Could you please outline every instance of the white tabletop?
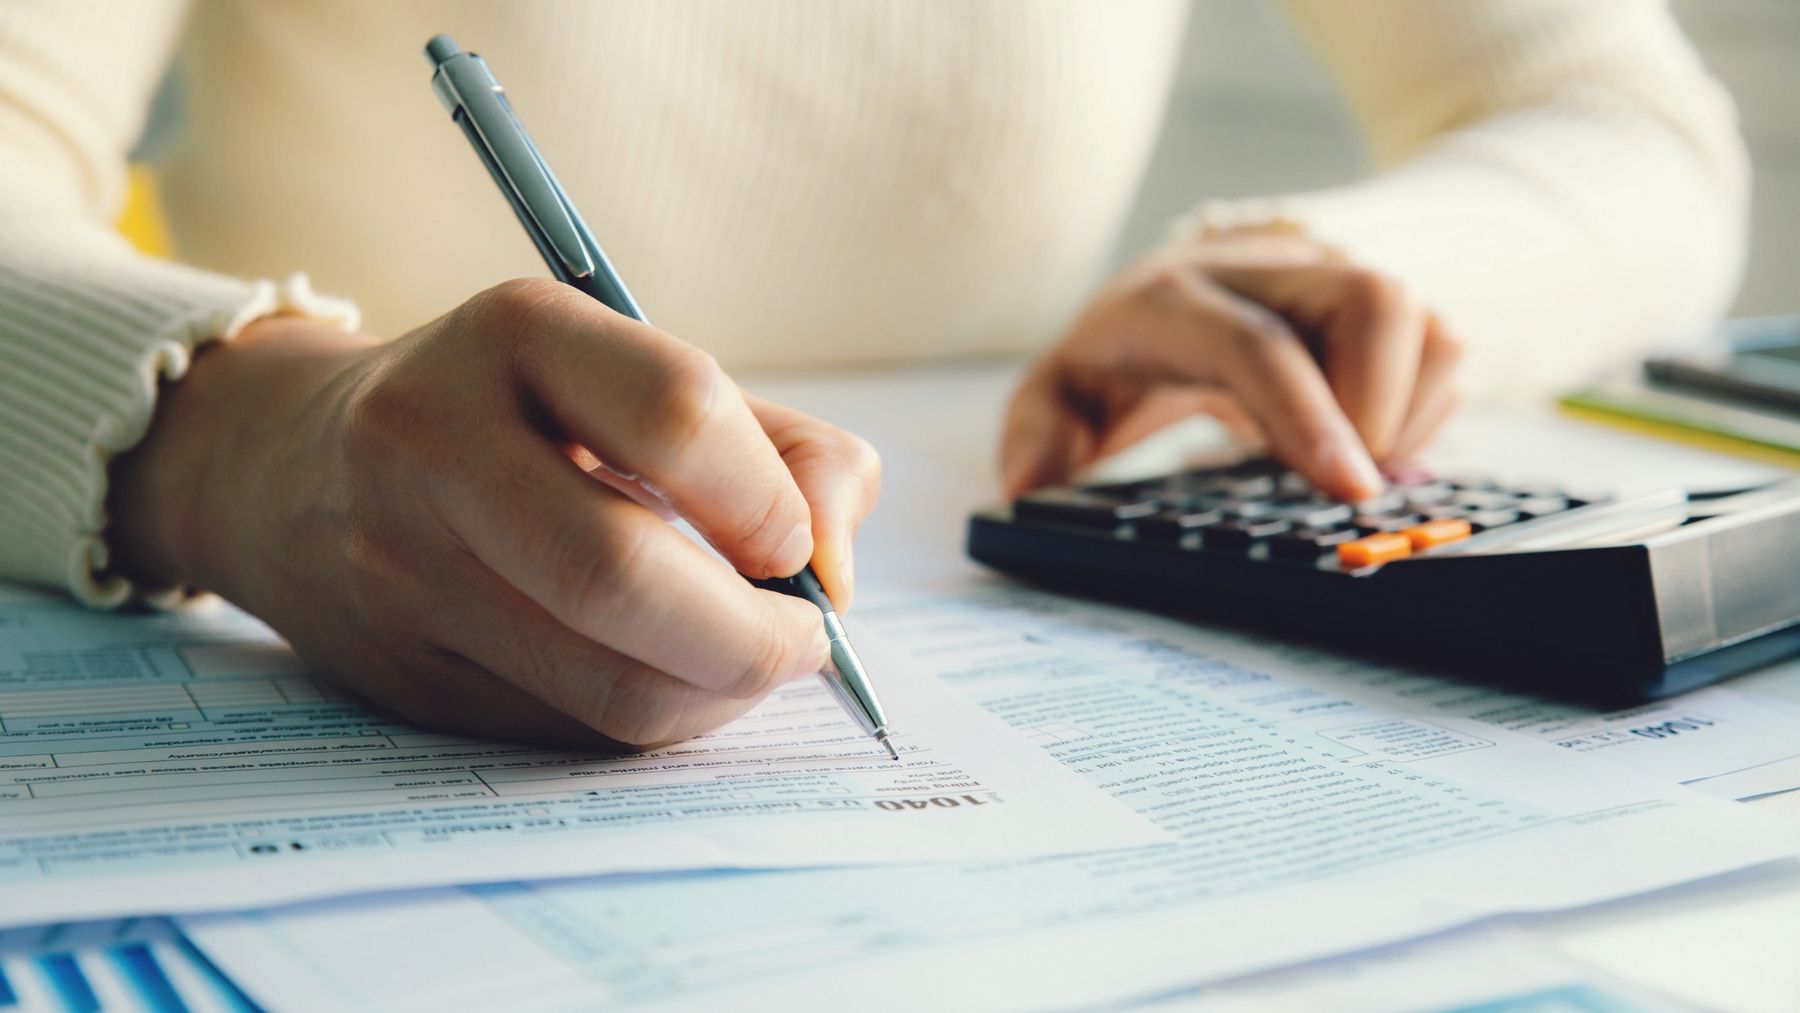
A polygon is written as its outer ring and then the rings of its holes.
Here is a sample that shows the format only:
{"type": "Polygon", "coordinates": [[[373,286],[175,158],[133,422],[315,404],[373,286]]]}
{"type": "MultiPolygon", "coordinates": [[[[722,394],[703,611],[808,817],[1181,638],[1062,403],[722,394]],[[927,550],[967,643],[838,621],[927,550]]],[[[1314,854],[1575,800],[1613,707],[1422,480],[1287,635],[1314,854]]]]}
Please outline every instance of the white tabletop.
{"type": "MultiPolygon", "coordinates": [[[[995,460],[1000,414],[1018,368],[1011,364],[983,363],[875,373],[751,377],[746,387],[857,432],[881,450],[884,464],[883,500],[858,540],[859,599],[918,592],[981,573],[961,552],[967,513],[996,499],[995,460]]],[[[1579,960],[1686,1002],[1714,1009],[1800,1011],[1800,859],[1789,867],[1532,921],[1533,929],[1579,960]]],[[[1469,412],[1456,422],[1431,456],[1447,470],[1477,471],[1511,479],[1545,478],[1624,494],[1671,486],[1697,489],[1738,487],[1778,474],[1770,467],[1565,418],[1550,407],[1469,412]]],[[[1800,662],[1736,679],[1734,685],[1800,702],[1800,662]]],[[[1800,791],[1752,802],[1791,823],[1800,852],[1800,791]]],[[[1140,453],[1137,467],[1172,460],[1186,441],[1165,441],[1140,453]]],[[[1193,427],[1187,436],[1204,435],[1204,427],[1193,427]]]]}

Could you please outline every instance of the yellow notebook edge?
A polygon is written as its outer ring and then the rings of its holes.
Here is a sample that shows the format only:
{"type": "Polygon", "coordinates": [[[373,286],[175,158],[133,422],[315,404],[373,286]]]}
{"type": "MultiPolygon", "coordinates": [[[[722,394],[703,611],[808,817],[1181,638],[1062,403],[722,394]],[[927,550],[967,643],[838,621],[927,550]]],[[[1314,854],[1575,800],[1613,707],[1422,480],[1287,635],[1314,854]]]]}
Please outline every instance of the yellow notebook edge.
{"type": "Polygon", "coordinates": [[[1625,414],[1614,408],[1601,408],[1585,402],[1576,394],[1558,399],[1558,406],[1563,415],[1637,434],[1680,443],[1701,449],[1800,471],[1800,453],[1743,439],[1694,428],[1674,422],[1632,414],[1625,414]]]}

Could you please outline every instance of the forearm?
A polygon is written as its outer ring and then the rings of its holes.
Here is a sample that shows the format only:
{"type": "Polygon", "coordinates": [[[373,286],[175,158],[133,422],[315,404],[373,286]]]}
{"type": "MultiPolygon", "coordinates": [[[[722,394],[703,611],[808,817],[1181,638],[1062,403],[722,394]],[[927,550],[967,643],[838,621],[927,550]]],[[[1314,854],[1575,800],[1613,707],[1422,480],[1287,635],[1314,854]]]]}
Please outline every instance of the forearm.
{"type": "Polygon", "coordinates": [[[1700,168],[1691,151],[1652,120],[1623,111],[1588,121],[1560,111],[1523,110],[1453,134],[1419,157],[1358,186],[1298,198],[1292,211],[1318,238],[1407,281],[1462,330],[1470,340],[1470,375],[1479,396],[1536,396],[1630,359],[1656,343],[1693,335],[1727,307],[1741,275],[1744,241],[1742,176],[1723,179],[1700,168]]]}
{"type": "Polygon", "coordinates": [[[1408,281],[1469,339],[1470,377],[1479,395],[1538,395],[1660,340],[1691,333],[1726,306],[1738,280],[1742,256],[1748,169],[1729,100],[1705,72],[1661,5],[1647,0],[1594,0],[1578,4],[1507,0],[1487,5],[1377,0],[1352,5],[1290,0],[1290,7],[1342,88],[1368,135],[1380,172],[1356,185],[1264,203],[1241,202],[1209,209],[1214,223],[1288,219],[1358,260],[1408,281]]]}

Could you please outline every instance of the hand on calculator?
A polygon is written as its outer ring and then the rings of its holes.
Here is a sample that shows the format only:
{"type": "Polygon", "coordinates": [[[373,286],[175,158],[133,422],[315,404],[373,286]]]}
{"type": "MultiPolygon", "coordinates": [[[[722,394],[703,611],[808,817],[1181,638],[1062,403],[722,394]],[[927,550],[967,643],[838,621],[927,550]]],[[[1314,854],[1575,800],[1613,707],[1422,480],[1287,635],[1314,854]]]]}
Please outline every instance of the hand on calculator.
{"type": "Polygon", "coordinates": [[[1001,470],[1006,495],[1064,481],[1088,464],[1192,413],[1211,413],[1250,442],[1265,442],[1272,453],[1318,489],[1345,502],[1373,498],[1384,486],[1378,466],[1407,462],[1437,432],[1457,404],[1455,374],[1461,348],[1456,337],[1401,284],[1309,240],[1286,234],[1244,233],[1164,247],[1126,269],[1097,295],[1063,340],[1030,371],[1010,404],[1003,437],[1001,470]]]}

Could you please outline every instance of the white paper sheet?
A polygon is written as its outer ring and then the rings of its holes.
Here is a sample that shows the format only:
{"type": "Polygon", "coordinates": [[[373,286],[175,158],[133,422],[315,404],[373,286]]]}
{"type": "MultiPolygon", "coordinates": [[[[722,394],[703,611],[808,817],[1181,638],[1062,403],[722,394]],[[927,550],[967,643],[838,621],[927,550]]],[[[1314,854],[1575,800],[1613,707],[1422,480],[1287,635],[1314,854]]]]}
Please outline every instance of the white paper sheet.
{"type": "MultiPolygon", "coordinates": [[[[1800,876],[1800,859],[1730,876],[1701,888],[1678,889],[1554,918],[1531,919],[1529,927],[1534,935],[1575,961],[1679,999],[1687,1009],[1729,1013],[1794,1013],[1800,1006],[1800,876]]],[[[1794,823],[1794,839],[1800,844],[1800,822],[1794,823]]]]}
{"type": "Polygon", "coordinates": [[[1687,785],[1722,798],[1739,799],[1800,787],[1800,706],[1768,694],[1722,686],[1708,687],[1674,698],[1611,711],[1520,694],[1474,682],[1459,681],[1384,666],[1298,646],[1268,642],[1240,631],[1208,630],[1206,646],[1216,654],[1254,666],[1319,673],[1351,695],[1422,716],[1452,716],[1504,728],[1562,748],[1620,763],[1648,776],[1687,785]]]}
{"type": "Polygon", "coordinates": [[[1688,1007],[1580,964],[1524,930],[1506,926],[1487,926],[1234,980],[1152,1002],[1139,1008],[1148,1013],[1307,1013],[1355,1011],[1397,1013],[1683,1013],[1688,1007]]]}
{"type": "MultiPolygon", "coordinates": [[[[201,928],[200,937],[232,966],[242,968],[260,997],[285,1008],[584,1010],[606,1006],[617,998],[592,979],[591,955],[579,956],[585,935],[561,947],[545,946],[540,932],[520,928],[504,908],[466,891],[435,891],[396,905],[347,902],[331,910],[313,909],[228,932],[218,925],[201,928]],[[453,962],[470,967],[505,968],[505,972],[442,978],[442,967],[453,962]],[[414,941],[404,951],[392,944],[396,938],[414,941]]],[[[1148,1013],[1266,1013],[1334,1011],[1529,1013],[1563,1010],[1670,1013],[1687,1008],[1575,961],[1542,939],[1518,927],[1488,925],[1215,983],[1151,998],[1140,1007],[1148,1013]]],[[[715,1008],[752,1009],[738,998],[720,998],[715,1008]]],[[[658,969],[642,967],[645,990],[657,985],[658,969]]],[[[968,1008],[974,1004],[940,998],[934,1009],[968,1008]]],[[[613,973],[616,982],[633,973],[621,963],[613,973]]],[[[872,967],[870,979],[880,984],[885,976],[872,967]]]]}
{"type": "Polygon", "coordinates": [[[926,868],[652,877],[448,890],[380,906],[357,902],[185,920],[185,929],[253,994],[303,998],[306,988],[339,988],[356,1004],[426,1008],[463,984],[505,990],[503,966],[531,969],[512,1002],[556,1009],[600,1005],[755,1009],[845,1001],[863,1009],[1068,1007],[1140,997],[1431,933],[1491,915],[1577,906],[1755,865],[1795,850],[1786,827],[1757,813],[1496,727],[1450,716],[1429,718],[1347,697],[1317,671],[1278,676],[1206,653],[1204,637],[1179,624],[1018,590],[858,613],[863,638],[902,649],[920,669],[935,671],[1074,770],[1179,836],[1178,846],[1060,859],[926,868]],[[508,955],[474,978],[461,967],[486,944],[508,955]],[[383,970],[388,959],[409,962],[401,974],[383,970]],[[420,939],[443,939],[443,958],[420,939]]]}
{"type": "Polygon", "coordinates": [[[1158,843],[1167,835],[1070,774],[973,705],[875,649],[863,653],[882,682],[903,760],[894,764],[839,708],[821,683],[796,684],[723,731],[637,758],[597,757],[427,733],[370,711],[301,672],[293,655],[258,623],[228,609],[211,616],[105,616],[47,598],[0,602],[0,925],[263,904],[370,889],[656,869],[797,866],[1031,856],[1158,843]]]}

